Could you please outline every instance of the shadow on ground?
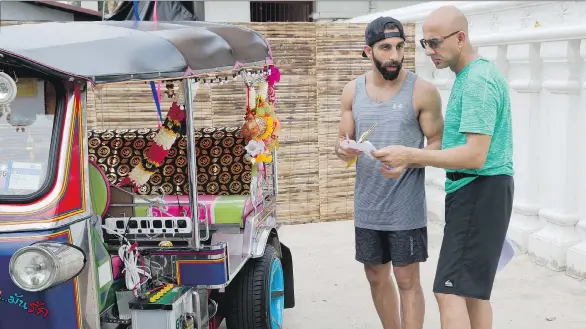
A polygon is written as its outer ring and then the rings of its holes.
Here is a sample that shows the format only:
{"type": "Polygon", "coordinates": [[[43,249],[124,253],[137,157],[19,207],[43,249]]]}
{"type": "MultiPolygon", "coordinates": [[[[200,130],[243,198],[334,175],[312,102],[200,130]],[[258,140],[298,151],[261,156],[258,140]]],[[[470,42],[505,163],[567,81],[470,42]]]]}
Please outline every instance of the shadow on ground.
{"type": "MultiPolygon", "coordinates": [[[[361,265],[354,261],[354,230],[352,221],[284,226],[280,230],[281,240],[290,247],[293,254],[296,290],[296,307],[285,311],[284,329],[382,329],[371,300],[369,289],[361,265]]],[[[528,256],[519,254],[498,274],[492,297],[492,302],[494,313],[494,329],[586,329],[586,282],[573,279],[562,273],[553,272],[532,263],[528,256]]],[[[437,306],[431,289],[442,236],[442,229],[437,223],[429,223],[429,260],[421,266],[421,277],[426,299],[426,312],[424,329],[440,329],[440,324],[437,306]]]]}

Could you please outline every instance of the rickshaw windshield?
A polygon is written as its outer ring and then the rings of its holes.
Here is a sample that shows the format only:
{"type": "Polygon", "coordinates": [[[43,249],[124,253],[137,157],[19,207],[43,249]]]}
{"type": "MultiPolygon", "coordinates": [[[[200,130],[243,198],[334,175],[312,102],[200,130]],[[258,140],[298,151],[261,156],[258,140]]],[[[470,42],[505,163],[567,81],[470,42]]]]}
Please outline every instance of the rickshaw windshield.
{"type": "Polygon", "coordinates": [[[42,79],[20,77],[15,79],[17,87],[17,94],[13,101],[7,106],[0,105],[0,198],[1,202],[9,202],[16,196],[27,199],[41,196],[45,187],[52,181],[51,177],[56,175],[51,171],[58,151],[58,144],[52,141],[59,138],[58,133],[61,129],[55,129],[57,124],[55,112],[63,110],[56,107],[63,102],[57,102],[57,92],[53,83],[42,79]]]}

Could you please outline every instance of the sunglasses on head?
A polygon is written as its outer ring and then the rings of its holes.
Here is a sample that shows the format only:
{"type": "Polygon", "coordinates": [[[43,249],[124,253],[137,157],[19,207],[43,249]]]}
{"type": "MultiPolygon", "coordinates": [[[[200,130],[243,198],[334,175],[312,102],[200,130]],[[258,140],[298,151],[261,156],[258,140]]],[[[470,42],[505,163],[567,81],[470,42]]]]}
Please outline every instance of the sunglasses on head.
{"type": "Polygon", "coordinates": [[[446,36],[437,38],[430,39],[426,39],[428,40],[422,38],[420,41],[421,46],[425,49],[429,46],[429,48],[434,49],[438,47],[444,40],[460,32],[461,31],[456,31],[446,36]]]}

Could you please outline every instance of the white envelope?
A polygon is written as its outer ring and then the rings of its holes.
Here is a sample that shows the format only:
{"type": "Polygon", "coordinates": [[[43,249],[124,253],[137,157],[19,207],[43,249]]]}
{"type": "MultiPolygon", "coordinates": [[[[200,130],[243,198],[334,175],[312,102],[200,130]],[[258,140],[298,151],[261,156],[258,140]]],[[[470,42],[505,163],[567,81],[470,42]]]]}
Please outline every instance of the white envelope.
{"type": "Polygon", "coordinates": [[[503,247],[499,261],[497,269],[497,271],[501,271],[510,261],[514,257],[515,251],[513,246],[511,242],[508,238],[505,238],[505,239],[503,247]]]}

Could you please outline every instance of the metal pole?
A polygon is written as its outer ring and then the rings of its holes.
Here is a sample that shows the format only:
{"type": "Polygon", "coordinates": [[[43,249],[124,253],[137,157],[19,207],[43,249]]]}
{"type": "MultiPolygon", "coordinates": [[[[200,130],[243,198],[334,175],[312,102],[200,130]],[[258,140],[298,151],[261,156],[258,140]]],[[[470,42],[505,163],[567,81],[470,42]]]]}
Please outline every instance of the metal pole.
{"type": "Polygon", "coordinates": [[[199,224],[199,210],[197,198],[198,193],[197,186],[197,167],[195,147],[195,136],[194,132],[195,128],[195,123],[193,109],[193,96],[196,91],[192,93],[192,78],[183,79],[184,89],[184,99],[186,115],[187,145],[187,150],[190,190],[190,196],[189,201],[191,212],[191,218],[193,226],[192,239],[191,245],[197,250],[201,248],[199,224]]]}
{"type": "Polygon", "coordinates": [[[272,153],[273,153],[273,190],[275,197],[278,195],[278,152],[275,147],[272,153]]]}

